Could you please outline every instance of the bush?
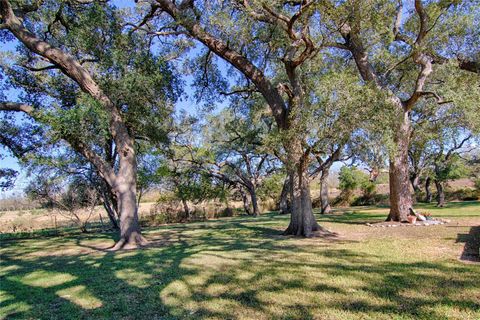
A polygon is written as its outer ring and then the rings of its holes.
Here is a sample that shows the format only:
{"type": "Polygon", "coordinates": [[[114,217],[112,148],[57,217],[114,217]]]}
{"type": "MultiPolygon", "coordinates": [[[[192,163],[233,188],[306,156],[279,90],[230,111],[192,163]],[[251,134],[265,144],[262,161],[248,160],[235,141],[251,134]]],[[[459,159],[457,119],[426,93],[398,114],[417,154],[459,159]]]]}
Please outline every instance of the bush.
{"type": "Polygon", "coordinates": [[[362,202],[374,202],[373,199],[376,193],[376,186],[374,182],[370,181],[368,175],[362,171],[354,167],[347,167],[345,166],[340,169],[339,178],[339,187],[341,190],[341,194],[334,200],[334,205],[350,205],[354,203],[353,199],[354,191],[360,187],[362,194],[362,202]]]}
{"type": "Polygon", "coordinates": [[[217,203],[206,203],[195,206],[190,204],[190,208],[189,216],[187,216],[180,200],[176,200],[173,196],[163,195],[161,199],[150,209],[150,215],[142,217],[141,222],[142,226],[155,226],[176,223],[181,223],[189,221],[204,221],[213,218],[238,216],[242,211],[217,203]]]}
{"type": "Polygon", "coordinates": [[[161,199],[164,200],[156,203],[150,210],[150,215],[144,218],[145,223],[151,226],[173,223],[184,222],[187,218],[186,214],[183,212],[182,207],[180,201],[175,200],[171,200],[165,201],[165,199],[161,199]]]}
{"type": "Polygon", "coordinates": [[[257,191],[258,198],[262,201],[267,201],[273,198],[275,201],[280,198],[280,196],[285,178],[285,174],[273,174],[275,175],[268,176],[263,180],[257,191]]]}
{"type": "Polygon", "coordinates": [[[363,196],[368,199],[369,198],[373,198],[376,194],[376,187],[375,183],[367,179],[363,180],[365,181],[362,181],[360,186],[362,193],[363,196]]]}
{"type": "Polygon", "coordinates": [[[453,191],[450,191],[446,192],[446,199],[449,201],[455,200],[460,201],[472,201],[479,200],[480,198],[480,191],[468,188],[464,188],[453,191]]]}
{"type": "Polygon", "coordinates": [[[389,196],[386,194],[374,194],[372,195],[367,197],[363,195],[359,197],[357,197],[352,201],[350,205],[352,206],[356,206],[377,205],[389,205],[389,196]]]}
{"type": "Polygon", "coordinates": [[[478,179],[474,179],[474,185],[477,191],[480,191],[480,178],[476,178],[478,179]]]}

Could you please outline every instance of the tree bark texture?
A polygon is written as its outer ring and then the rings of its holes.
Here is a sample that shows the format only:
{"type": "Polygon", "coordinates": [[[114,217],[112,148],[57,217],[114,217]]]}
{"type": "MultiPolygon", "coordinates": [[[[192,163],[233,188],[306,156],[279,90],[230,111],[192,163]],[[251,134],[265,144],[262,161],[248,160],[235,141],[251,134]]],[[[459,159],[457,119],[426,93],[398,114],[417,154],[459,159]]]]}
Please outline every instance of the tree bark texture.
{"type": "Polygon", "coordinates": [[[444,207],[445,203],[445,193],[443,184],[441,181],[435,180],[435,185],[437,193],[437,207],[444,207]]]}
{"type": "Polygon", "coordinates": [[[313,233],[322,229],[317,222],[313,214],[311,197],[310,193],[309,176],[307,171],[306,160],[303,156],[301,147],[299,142],[293,140],[290,148],[289,148],[287,168],[289,176],[290,190],[290,198],[292,199],[291,216],[290,224],[284,232],[285,235],[290,235],[308,237],[313,236],[313,233]]]}
{"type": "Polygon", "coordinates": [[[257,197],[255,188],[251,188],[250,190],[249,188],[250,199],[251,197],[251,202],[253,210],[253,215],[255,216],[259,216],[260,214],[260,212],[258,204],[258,199],[257,197]]]}
{"type": "Polygon", "coordinates": [[[279,205],[279,209],[281,214],[290,214],[291,212],[290,188],[290,179],[287,175],[287,177],[284,182],[281,193],[280,198],[279,205]]]}
{"type": "Polygon", "coordinates": [[[390,180],[389,184],[390,188],[390,212],[387,221],[407,221],[407,217],[412,206],[412,199],[409,187],[410,186],[409,177],[408,154],[410,131],[410,121],[408,111],[403,111],[396,127],[396,135],[394,141],[396,148],[392,156],[391,154],[389,176],[390,180]]]}
{"type": "Polygon", "coordinates": [[[250,198],[249,197],[243,188],[240,188],[240,192],[242,199],[243,204],[245,212],[248,215],[252,215],[252,211],[250,198]]]}

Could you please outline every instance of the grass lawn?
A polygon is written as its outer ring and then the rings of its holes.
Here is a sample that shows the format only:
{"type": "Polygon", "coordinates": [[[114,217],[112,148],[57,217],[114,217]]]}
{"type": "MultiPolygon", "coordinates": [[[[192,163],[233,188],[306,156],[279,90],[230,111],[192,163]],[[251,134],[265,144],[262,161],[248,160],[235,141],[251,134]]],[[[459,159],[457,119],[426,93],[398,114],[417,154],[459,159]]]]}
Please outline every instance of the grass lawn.
{"type": "Polygon", "coordinates": [[[140,250],[111,253],[101,249],[112,245],[114,240],[110,234],[75,235],[23,240],[2,240],[0,251],[0,318],[43,319],[202,319],[206,318],[219,319],[480,319],[480,262],[459,261],[465,246],[478,246],[473,240],[479,241],[480,202],[449,203],[443,210],[429,206],[425,209],[435,216],[452,219],[448,225],[421,227],[371,228],[364,223],[385,219],[388,209],[365,207],[343,210],[318,218],[322,225],[338,233],[338,237],[306,239],[287,238],[279,235],[288,223],[288,216],[266,214],[259,218],[242,217],[221,219],[203,223],[181,224],[146,230],[145,234],[151,241],[151,246],[140,250]]]}

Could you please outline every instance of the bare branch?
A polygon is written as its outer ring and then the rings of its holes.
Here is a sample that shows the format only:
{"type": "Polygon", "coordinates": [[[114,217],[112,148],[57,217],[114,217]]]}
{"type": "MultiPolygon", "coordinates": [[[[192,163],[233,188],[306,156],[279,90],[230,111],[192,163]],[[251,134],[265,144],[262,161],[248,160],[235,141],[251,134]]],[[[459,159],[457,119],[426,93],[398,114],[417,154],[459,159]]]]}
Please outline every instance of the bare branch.
{"type": "Polygon", "coordinates": [[[248,87],[250,88],[247,88],[239,89],[228,92],[220,91],[219,93],[226,96],[234,95],[239,94],[246,93],[250,94],[251,93],[258,92],[258,90],[254,88],[248,87]]]}
{"type": "Polygon", "coordinates": [[[0,102],[0,111],[12,111],[23,112],[30,115],[34,112],[34,108],[31,106],[27,104],[22,103],[10,102],[0,102]]]}
{"type": "Polygon", "coordinates": [[[59,67],[55,65],[51,65],[43,67],[37,67],[39,68],[27,66],[26,65],[22,65],[22,67],[31,71],[36,72],[44,71],[46,70],[59,69],[59,67]]]}

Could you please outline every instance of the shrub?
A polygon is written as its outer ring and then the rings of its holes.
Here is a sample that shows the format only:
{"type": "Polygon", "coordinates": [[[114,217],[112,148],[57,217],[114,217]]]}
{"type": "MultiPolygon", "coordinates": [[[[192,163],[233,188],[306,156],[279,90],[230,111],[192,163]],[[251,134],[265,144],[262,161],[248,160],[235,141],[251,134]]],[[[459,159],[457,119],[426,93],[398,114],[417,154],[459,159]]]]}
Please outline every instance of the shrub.
{"type": "Polygon", "coordinates": [[[339,188],[341,189],[341,193],[334,202],[335,205],[347,205],[354,204],[352,198],[355,190],[360,188],[362,193],[362,199],[364,199],[364,202],[373,202],[370,199],[374,197],[376,193],[375,191],[376,187],[375,183],[370,181],[367,174],[360,170],[354,167],[347,167],[345,166],[340,169],[339,178],[339,188]]]}
{"type": "Polygon", "coordinates": [[[182,207],[180,201],[174,200],[165,200],[163,197],[161,202],[157,202],[150,210],[150,215],[145,218],[145,222],[149,225],[158,225],[172,223],[184,222],[187,218],[185,213],[183,212],[182,207]]]}
{"type": "Polygon", "coordinates": [[[367,197],[363,196],[357,197],[351,202],[351,206],[356,206],[377,205],[389,205],[389,196],[385,194],[374,194],[372,195],[367,197]]]}
{"type": "Polygon", "coordinates": [[[367,179],[364,179],[361,183],[360,187],[362,192],[362,195],[367,198],[370,198],[375,196],[376,192],[376,187],[375,183],[367,179]]]}
{"type": "Polygon", "coordinates": [[[474,201],[479,199],[480,197],[480,191],[468,188],[464,188],[453,191],[450,191],[446,192],[446,197],[448,201],[456,200],[461,201],[474,201]]]}
{"type": "Polygon", "coordinates": [[[475,180],[474,178],[474,185],[477,191],[480,191],[480,178],[476,178],[475,180]]]}
{"type": "Polygon", "coordinates": [[[264,179],[259,187],[258,186],[257,194],[260,200],[265,201],[272,199],[276,200],[280,198],[280,196],[285,178],[285,174],[273,174],[275,175],[268,176],[264,179]]]}

